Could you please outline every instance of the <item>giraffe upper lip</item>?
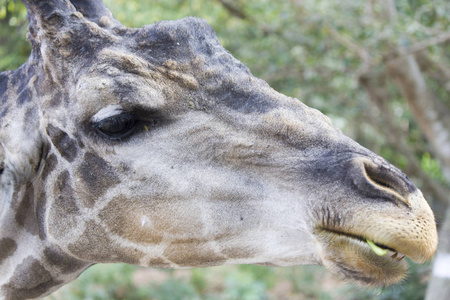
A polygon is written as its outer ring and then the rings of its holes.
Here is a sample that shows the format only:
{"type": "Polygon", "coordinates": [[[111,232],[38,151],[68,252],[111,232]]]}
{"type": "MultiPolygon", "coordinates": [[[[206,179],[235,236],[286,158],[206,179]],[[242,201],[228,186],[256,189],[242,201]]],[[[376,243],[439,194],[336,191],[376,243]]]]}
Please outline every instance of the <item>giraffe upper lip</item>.
{"type": "Polygon", "coordinates": [[[417,263],[423,263],[432,257],[431,256],[435,253],[431,251],[428,255],[420,251],[419,247],[405,247],[401,245],[397,244],[378,238],[373,237],[369,234],[355,234],[341,230],[335,229],[325,228],[323,227],[319,229],[322,230],[333,235],[342,237],[346,239],[356,240],[356,241],[360,242],[361,247],[369,247],[366,240],[368,239],[374,242],[374,244],[381,248],[389,251],[390,256],[395,256],[392,258],[403,258],[404,255],[417,263]]]}

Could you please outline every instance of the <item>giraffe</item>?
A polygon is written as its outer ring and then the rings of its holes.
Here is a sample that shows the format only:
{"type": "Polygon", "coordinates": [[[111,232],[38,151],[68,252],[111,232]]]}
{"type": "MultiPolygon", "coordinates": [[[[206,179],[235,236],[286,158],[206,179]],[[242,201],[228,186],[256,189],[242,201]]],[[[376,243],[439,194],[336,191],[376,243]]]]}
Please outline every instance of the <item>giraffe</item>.
{"type": "Polygon", "coordinates": [[[404,255],[419,263],[428,260],[437,248],[437,234],[433,213],[417,187],[396,167],[344,135],[320,112],[273,90],[263,80],[253,77],[249,70],[221,46],[213,30],[205,21],[194,18],[161,22],[138,29],[123,27],[100,0],[24,0],[30,25],[27,37],[33,47],[29,60],[18,69],[0,74],[0,177],[0,298],[5,299],[28,299],[47,295],[76,278],[88,267],[96,263],[122,262],[157,268],[187,268],[229,264],[257,264],[273,266],[320,264],[344,279],[370,286],[388,285],[401,281],[407,269],[404,255]]]}

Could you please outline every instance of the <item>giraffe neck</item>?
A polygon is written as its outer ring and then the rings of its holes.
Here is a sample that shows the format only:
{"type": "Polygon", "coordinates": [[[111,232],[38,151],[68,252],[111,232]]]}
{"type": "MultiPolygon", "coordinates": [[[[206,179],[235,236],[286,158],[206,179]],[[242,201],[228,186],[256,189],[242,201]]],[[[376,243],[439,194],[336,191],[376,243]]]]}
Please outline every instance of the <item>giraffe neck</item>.
{"type": "Polygon", "coordinates": [[[60,248],[49,241],[42,223],[38,216],[45,216],[39,212],[45,209],[45,198],[35,197],[40,191],[37,183],[22,185],[10,191],[11,198],[7,200],[7,211],[2,213],[0,237],[0,280],[0,299],[35,298],[52,292],[64,284],[73,280],[90,264],[69,256],[63,252],[60,248]]]}
{"type": "Polygon", "coordinates": [[[0,122],[3,130],[0,139],[0,154],[2,162],[0,177],[0,299],[12,299],[35,298],[49,293],[78,276],[90,264],[78,260],[65,254],[62,250],[48,239],[44,223],[47,207],[42,178],[35,178],[42,164],[41,160],[45,151],[40,147],[34,147],[41,139],[37,129],[39,126],[37,109],[31,98],[35,97],[36,90],[30,87],[36,80],[36,75],[32,75],[29,62],[16,71],[0,73],[0,122]],[[26,128],[17,127],[16,123],[20,124],[26,128]],[[34,152],[30,149],[41,149],[34,152]],[[13,122],[18,119],[22,122],[13,122]]]}

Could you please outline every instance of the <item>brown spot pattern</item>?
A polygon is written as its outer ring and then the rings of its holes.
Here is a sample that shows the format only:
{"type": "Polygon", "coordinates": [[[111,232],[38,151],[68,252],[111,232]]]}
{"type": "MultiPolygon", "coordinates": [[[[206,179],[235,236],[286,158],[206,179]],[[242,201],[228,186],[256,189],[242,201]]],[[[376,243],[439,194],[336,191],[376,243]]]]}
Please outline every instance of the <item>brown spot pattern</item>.
{"type": "Polygon", "coordinates": [[[84,204],[88,207],[92,207],[96,199],[104,194],[107,190],[113,186],[117,185],[120,181],[117,175],[111,165],[102,158],[94,153],[89,152],[84,155],[83,161],[78,169],[78,173],[82,180],[82,184],[93,197],[90,197],[86,199],[82,199],[84,204]]]}
{"type": "Polygon", "coordinates": [[[96,262],[101,262],[105,263],[110,262],[122,262],[132,264],[138,264],[141,257],[145,254],[135,249],[118,245],[114,240],[110,238],[110,234],[106,232],[102,226],[90,220],[86,225],[86,229],[76,243],[69,244],[68,249],[75,255],[87,261],[96,262]]]}
{"type": "Polygon", "coordinates": [[[34,201],[36,201],[36,210],[37,222],[39,234],[39,236],[41,240],[45,240],[46,238],[46,229],[45,218],[45,214],[47,210],[47,199],[45,191],[41,191],[38,198],[34,201]]]}
{"type": "Polygon", "coordinates": [[[143,243],[156,244],[160,243],[163,237],[163,231],[153,229],[153,225],[148,227],[142,228],[141,221],[134,215],[127,212],[133,212],[143,211],[145,214],[145,209],[139,208],[140,205],[135,201],[131,201],[124,196],[121,195],[116,197],[100,212],[99,216],[112,232],[135,243],[143,243]]]}
{"type": "Polygon", "coordinates": [[[150,259],[147,264],[148,267],[157,268],[170,268],[172,267],[170,263],[168,263],[164,260],[161,258],[152,258],[154,259],[150,259]]]}
{"type": "Polygon", "coordinates": [[[181,242],[173,243],[166,248],[163,254],[172,262],[181,266],[192,267],[204,266],[221,265],[226,261],[226,257],[217,253],[206,244],[205,242],[201,243],[195,240],[189,240],[181,242]]]}
{"type": "Polygon", "coordinates": [[[34,187],[29,183],[26,187],[24,196],[23,196],[19,205],[16,212],[15,219],[19,226],[23,227],[30,233],[34,235],[38,235],[38,228],[35,215],[33,214],[34,202],[33,204],[34,196],[34,187]]]}
{"type": "Polygon", "coordinates": [[[242,259],[251,257],[255,257],[256,249],[240,247],[227,247],[229,248],[222,249],[221,252],[223,254],[230,259],[242,259]]]}
{"type": "Polygon", "coordinates": [[[7,299],[25,299],[38,297],[48,291],[51,287],[62,284],[62,281],[53,279],[49,271],[46,270],[37,259],[29,256],[19,265],[17,267],[9,283],[3,287],[7,299]]]}
{"type": "Polygon", "coordinates": [[[55,154],[54,155],[53,153],[49,155],[45,161],[45,165],[43,169],[41,177],[44,182],[48,176],[55,168],[58,162],[58,161],[55,154]]]}
{"type": "Polygon", "coordinates": [[[201,215],[201,210],[199,206],[192,203],[189,205],[182,201],[177,197],[169,198],[154,195],[154,196],[149,195],[133,198],[128,198],[122,195],[119,195],[111,200],[109,204],[98,214],[104,224],[114,233],[135,243],[156,244],[160,242],[164,236],[189,236],[193,238],[203,238],[201,231],[204,225],[202,219],[193,217],[201,215]],[[172,205],[177,201],[180,205],[172,205]]]}
{"type": "Polygon", "coordinates": [[[79,260],[71,257],[55,247],[47,247],[44,251],[44,255],[47,262],[48,263],[61,269],[62,274],[68,274],[73,273],[88,266],[88,263],[79,260]]]}
{"type": "Polygon", "coordinates": [[[25,103],[32,99],[32,93],[30,89],[31,88],[26,87],[25,89],[21,91],[18,97],[17,102],[17,103],[19,107],[23,105],[25,103]]]}
{"type": "Polygon", "coordinates": [[[65,171],[59,175],[54,187],[54,195],[58,195],[52,204],[50,212],[50,217],[49,226],[51,233],[57,237],[62,236],[72,231],[77,225],[75,217],[80,214],[73,189],[70,182],[70,176],[68,171],[65,171]]]}
{"type": "Polygon", "coordinates": [[[70,138],[68,134],[60,129],[50,124],[49,124],[47,128],[47,133],[51,139],[52,143],[61,155],[63,157],[70,162],[73,162],[76,157],[78,153],[78,148],[77,143],[74,139],[70,138]]]}
{"type": "Polygon", "coordinates": [[[13,239],[9,238],[4,238],[0,240],[0,265],[2,264],[4,260],[11,256],[15,252],[17,248],[17,244],[16,243],[13,239]]]}

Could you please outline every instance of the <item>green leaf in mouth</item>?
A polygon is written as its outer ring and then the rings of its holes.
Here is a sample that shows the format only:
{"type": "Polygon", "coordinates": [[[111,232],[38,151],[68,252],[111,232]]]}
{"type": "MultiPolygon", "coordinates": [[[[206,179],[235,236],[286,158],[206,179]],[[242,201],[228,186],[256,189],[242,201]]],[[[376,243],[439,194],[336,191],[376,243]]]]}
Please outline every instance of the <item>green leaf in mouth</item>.
{"type": "Polygon", "coordinates": [[[386,249],[384,249],[376,245],[375,244],[375,243],[368,239],[366,239],[366,241],[374,253],[379,256],[383,256],[387,254],[388,252],[388,250],[386,249]]]}

